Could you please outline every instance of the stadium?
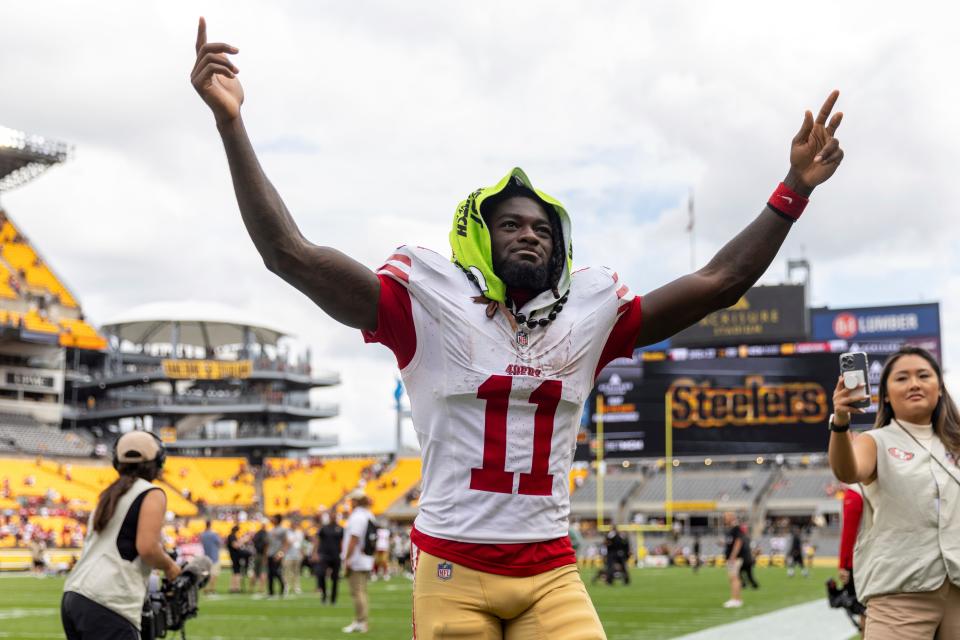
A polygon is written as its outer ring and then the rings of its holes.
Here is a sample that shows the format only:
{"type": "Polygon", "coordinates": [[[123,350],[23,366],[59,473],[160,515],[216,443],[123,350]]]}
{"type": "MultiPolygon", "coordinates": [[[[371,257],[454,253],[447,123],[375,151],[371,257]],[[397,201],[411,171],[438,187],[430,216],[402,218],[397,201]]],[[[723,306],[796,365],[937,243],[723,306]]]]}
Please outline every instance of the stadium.
{"type": "MultiPolygon", "coordinates": [[[[372,589],[372,616],[380,622],[369,637],[407,638],[410,580],[403,554],[417,510],[421,465],[415,453],[398,449],[344,457],[323,452],[337,444],[336,435],[317,436],[309,424],[336,415],[337,405],[312,401],[310,390],[338,385],[337,373],[315,371],[309,347],[290,340],[283,329],[218,304],[156,302],[95,325],[85,317],[79,292],[71,290],[10,211],[0,210],[0,319],[3,323],[0,362],[0,572],[2,638],[59,637],[54,613],[62,577],[75,562],[100,492],[116,478],[108,455],[121,433],[142,429],[159,435],[170,454],[158,483],[169,497],[164,539],[170,549],[193,555],[207,520],[222,540],[232,533],[245,544],[275,515],[309,542],[317,533],[320,512],[330,510],[345,519],[348,495],[360,488],[371,498],[373,512],[391,532],[393,557],[372,589]],[[31,569],[46,582],[12,578],[31,569]]],[[[601,373],[584,414],[570,484],[578,563],[610,637],[668,638],[791,609],[822,604],[823,582],[836,568],[843,491],[824,461],[827,401],[839,353],[852,350],[883,356],[909,343],[940,353],[939,306],[935,303],[852,309],[810,309],[805,302],[809,263],[798,263],[805,280],[752,289],[741,301],[669,340],[614,361],[601,373]],[[724,596],[723,513],[738,513],[750,538],[762,588],[735,615],[716,607],[724,596]],[[603,584],[604,541],[612,525],[628,535],[630,584],[619,588],[603,584]],[[794,532],[803,537],[804,579],[786,574],[787,547],[794,532]],[[623,599],[651,604],[640,617],[623,599]]],[[[304,561],[293,590],[281,604],[221,584],[201,605],[203,615],[190,624],[191,637],[294,638],[308,627],[326,638],[350,616],[342,603],[333,608],[317,607],[309,561],[304,561]]],[[[24,185],[71,155],[68,145],[6,129],[0,156],[2,190],[24,185]]],[[[405,417],[397,398],[398,423],[405,417]]],[[[225,549],[220,563],[231,565],[225,549]]]]}

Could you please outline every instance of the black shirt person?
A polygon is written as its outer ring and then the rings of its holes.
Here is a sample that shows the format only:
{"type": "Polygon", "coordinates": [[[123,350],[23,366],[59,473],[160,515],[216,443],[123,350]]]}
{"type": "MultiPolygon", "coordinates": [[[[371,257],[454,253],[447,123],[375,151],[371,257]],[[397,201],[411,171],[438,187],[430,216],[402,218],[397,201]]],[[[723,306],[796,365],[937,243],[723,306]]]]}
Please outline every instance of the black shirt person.
{"type": "Polygon", "coordinates": [[[740,574],[740,578],[743,585],[748,585],[755,589],[760,588],[753,573],[753,569],[755,565],[754,555],[751,546],[751,540],[744,527],[742,527],[743,536],[740,557],[741,561],[740,574]]]}
{"type": "Polygon", "coordinates": [[[327,573],[330,575],[331,588],[329,594],[329,601],[331,605],[336,604],[339,577],[341,569],[341,551],[343,536],[343,528],[336,522],[335,515],[332,511],[321,514],[320,522],[322,526],[318,529],[316,550],[313,558],[315,563],[317,580],[317,587],[321,595],[321,602],[326,603],[328,598],[327,585],[327,573]]]}
{"type": "Polygon", "coordinates": [[[629,544],[616,528],[616,526],[613,526],[607,536],[606,546],[607,548],[606,563],[607,567],[606,576],[606,581],[609,586],[613,584],[615,574],[619,570],[623,576],[624,584],[629,584],[630,580],[627,564],[629,553],[629,544]]]}

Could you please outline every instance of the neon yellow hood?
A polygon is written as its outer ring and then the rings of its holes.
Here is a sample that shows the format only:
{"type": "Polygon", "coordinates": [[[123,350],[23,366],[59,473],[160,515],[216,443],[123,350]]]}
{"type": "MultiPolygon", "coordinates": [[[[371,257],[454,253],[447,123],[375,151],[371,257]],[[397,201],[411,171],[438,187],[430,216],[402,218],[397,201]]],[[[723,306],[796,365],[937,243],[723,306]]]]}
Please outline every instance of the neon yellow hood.
{"type": "Polygon", "coordinates": [[[477,189],[458,205],[449,237],[453,254],[452,261],[474,275],[483,295],[490,300],[503,303],[506,298],[506,284],[494,273],[493,265],[490,232],[480,213],[483,201],[499,193],[511,184],[527,188],[534,193],[547,205],[552,207],[560,220],[566,256],[565,267],[558,284],[558,290],[561,296],[569,289],[572,258],[571,224],[568,214],[559,201],[533,187],[529,179],[522,169],[514,168],[496,184],[489,187],[477,189]]]}

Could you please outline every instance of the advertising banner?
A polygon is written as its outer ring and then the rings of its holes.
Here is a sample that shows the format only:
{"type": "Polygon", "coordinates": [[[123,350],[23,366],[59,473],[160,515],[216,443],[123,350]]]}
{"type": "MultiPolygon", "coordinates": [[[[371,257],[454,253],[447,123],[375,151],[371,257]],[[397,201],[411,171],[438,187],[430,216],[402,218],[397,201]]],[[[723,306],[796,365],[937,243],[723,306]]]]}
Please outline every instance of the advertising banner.
{"type": "Polygon", "coordinates": [[[841,339],[851,341],[872,341],[893,338],[940,337],[940,316],[938,303],[914,305],[901,305],[881,307],[839,309],[810,309],[812,339],[817,340],[841,339]]]}
{"type": "MultiPolygon", "coordinates": [[[[673,456],[750,455],[805,452],[825,452],[828,442],[827,422],[831,409],[831,398],[840,371],[836,353],[810,353],[786,356],[681,360],[638,360],[627,366],[609,367],[602,372],[589,407],[590,419],[586,427],[589,432],[577,454],[578,459],[591,459],[596,453],[596,394],[603,396],[604,456],[613,458],[660,457],[665,455],[666,397],[671,400],[673,456]]],[[[865,422],[872,422],[873,416],[868,414],[860,418],[865,422]]]]}
{"type": "Polygon", "coordinates": [[[808,333],[804,286],[800,285],[754,286],[733,306],[711,314],[696,324],[672,337],[670,341],[671,347],[697,346],[704,347],[801,340],[806,339],[808,333]]]}
{"type": "Polygon", "coordinates": [[[201,360],[163,360],[162,365],[165,374],[168,378],[177,379],[212,379],[249,378],[253,370],[252,361],[248,360],[231,361],[201,360]]]}

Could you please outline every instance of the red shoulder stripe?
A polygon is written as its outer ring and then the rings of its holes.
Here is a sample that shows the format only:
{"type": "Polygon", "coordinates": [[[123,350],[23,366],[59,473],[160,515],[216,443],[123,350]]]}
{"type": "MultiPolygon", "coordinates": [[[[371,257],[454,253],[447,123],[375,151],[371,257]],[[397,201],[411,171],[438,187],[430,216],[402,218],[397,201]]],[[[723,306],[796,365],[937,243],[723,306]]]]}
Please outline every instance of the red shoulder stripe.
{"type": "Polygon", "coordinates": [[[401,254],[393,254],[387,258],[387,262],[392,261],[397,261],[402,263],[408,266],[412,266],[412,262],[409,256],[401,254]]]}
{"type": "Polygon", "coordinates": [[[393,265],[385,264],[377,272],[387,272],[391,274],[403,282],[409,285],[409,274],[401,269],[393,265]]]}

